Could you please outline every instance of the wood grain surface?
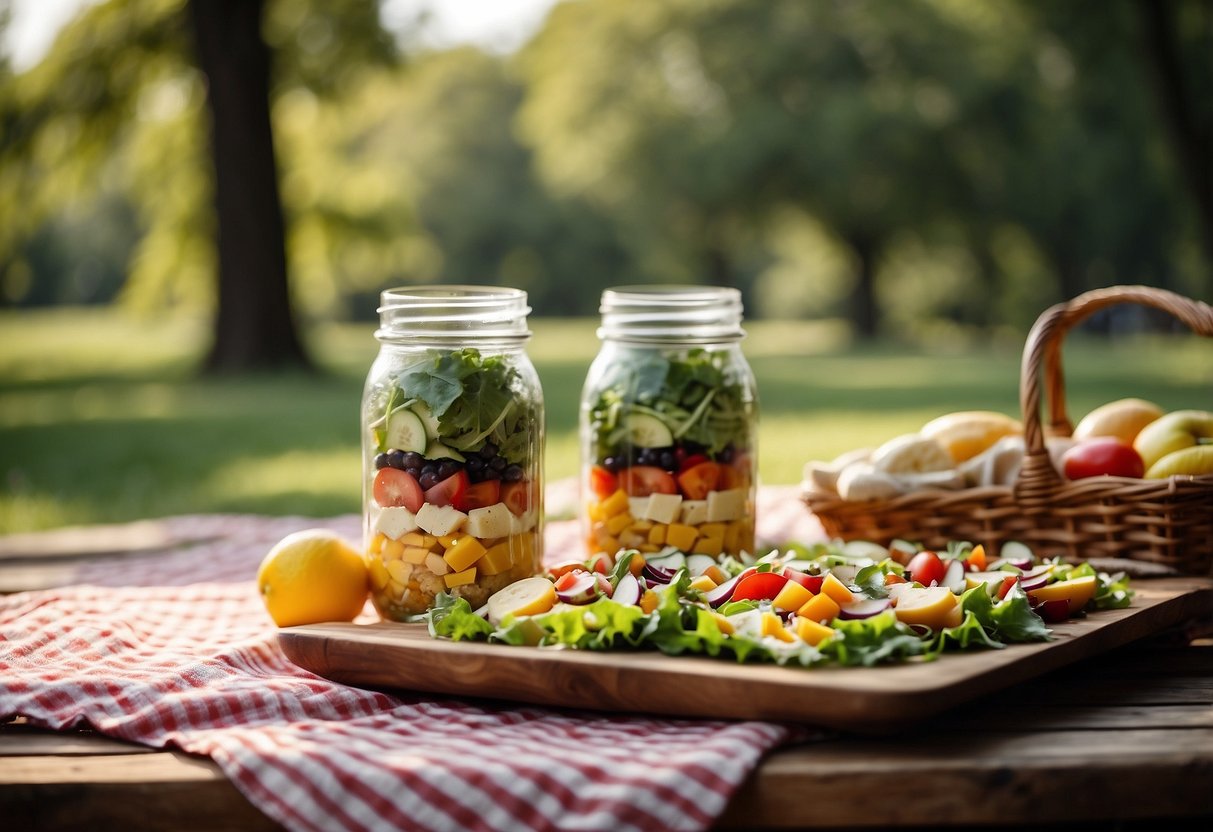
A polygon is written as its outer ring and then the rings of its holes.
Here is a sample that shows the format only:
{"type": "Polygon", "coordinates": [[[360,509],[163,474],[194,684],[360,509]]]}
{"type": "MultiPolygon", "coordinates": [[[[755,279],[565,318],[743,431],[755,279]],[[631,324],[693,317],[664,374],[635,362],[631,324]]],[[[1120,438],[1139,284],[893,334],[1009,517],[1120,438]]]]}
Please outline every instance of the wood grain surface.
{"type": "Polygon", "coordinates": [[[914,662],[873,668],[792,668],[636,651],[592,652],[450,641],[431,638],[423,626],[386,623],[367,625],[328,623],[280,630],[279,640],[290,660],[324,677],[360,687],[401,689],[556,706],[683,716],[797,721],[867,733],[885,732],[1053,670],[1190,621],[1208,618],[1213,607],[1213,582],[1207,579],[1188,578],[1136,581],[1133,607],[1097,613],[1054,626],[1053,642],[946,655],[933,662],[914,662]]]}

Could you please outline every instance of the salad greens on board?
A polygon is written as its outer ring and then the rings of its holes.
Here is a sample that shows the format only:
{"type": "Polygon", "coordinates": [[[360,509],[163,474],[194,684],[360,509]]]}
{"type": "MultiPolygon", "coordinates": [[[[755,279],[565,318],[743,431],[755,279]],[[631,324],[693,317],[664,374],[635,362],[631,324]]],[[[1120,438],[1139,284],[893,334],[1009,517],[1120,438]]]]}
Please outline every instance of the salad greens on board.
{"type": "Polygon", "coordinates": [[[1048,624],[1091,611],[1128,607],[1133,595],[1123,574],[1108,575],[1088,565],[1037,558],[1019,543],[1010,556],[987,560],[983,548],[960,543],[934,555],[945,571],[926,586],[915,578],[935,574],[912,565],[923,550],[899,540],[890,549],[866,542],[792,545],[757,558],[727,558],[714,566],[675,550],[647,557],[637,550],[622,550],[609,569],[600,556],[580,564],[566,563],[503,591],[478,610],[463,599],[441,594],[424,619],[433,637],[590,650],[655,649],[670,655],[692,654],[791,665],[869,666],[912,659],[932,660],[945,651],[979,648],[1000,649],[1010,644],[1050,640],[1048,624]],[[495,599],[510,595],[494,609],[495,599]]]}

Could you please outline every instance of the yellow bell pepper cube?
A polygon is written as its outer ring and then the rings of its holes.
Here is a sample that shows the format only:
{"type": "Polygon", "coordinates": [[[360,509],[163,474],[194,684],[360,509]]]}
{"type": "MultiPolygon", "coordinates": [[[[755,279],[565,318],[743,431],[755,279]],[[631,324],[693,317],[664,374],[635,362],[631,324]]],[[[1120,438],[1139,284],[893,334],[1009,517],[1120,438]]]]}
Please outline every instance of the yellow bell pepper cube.
{"type": "Polygon", "coordinates": [[[508,540],[488,548],[476,565],[484,576],[491,576],[499,574],[509,569],[512,564],[512,557],[508,540]]]}
{"type": "Polygon", "coordinates": [[[798,610],[814,597],[812,592],[794,580],[788,580],[772,601],[772,606],[777,609],[788,611],[798,610]]]}
{"type": "Polygon", "coordinates": [[[658,547],[662,546],[666,543],[667,529],[667,524],[656,523],[652,527],[648,533],[648,543],[658,547]]]}
{"type": "Polygon", "coordinates": [[[670,524],[667,531],[666,540],[667,544],[675,547],[685,552],[690,552],[698,536],[697,528],[682,524],[670,524]]]}
{"type": "Polygon", "coordinates": [[[605,525],[608,532],[613,536],[617,537],[635,521],[631,513],[625,512],[612,516],[607,520],[605,525]]]}
{"type": "Polygon", "coordinates": [[[386,563],[386,569],[393,580],[403,585],[407,583],[411,575],[413,569],[413,565],[400,560],[394,560],[386,563]]]}
{"type": "Polygon", "coordinates": [[[627,511],[629,507],[628,494],[622,489],[618,489],[609,497],[604,500],[599,504],[600,512],[603,518],[611,518],[627,511]]]}
{"type": "Polygon", "coordinates": [[[816,646],[825,639],[833,635],[835,631],[831,628],[809,618],[798,616],[794,627],[796,635],[803,641],[812,646],[816,646]]]}
{"type": "Polygon", "coordinates": [[[729,577],[719,565],[713,564],[702,573],[713,580],[718,586],[729,580],[729,577]]]}
{"type": "Polygon", "coordinates": [[[658,605],[660,599],[656,592],[650,589],[646,589],[640,600],[639,605],[642,610],[645,614],[650,614],[655,610],[658,605]]]}
{"type": "Polygon", "coordinates": [[[854,600],[854,593],[832,574],[828,574],[823,582],[821,589],[821,593],[827,595],[840,605],[850,603],[854,600]]]}
{"type": "Polygon", "coordinates": [[[689,587],[704,592],[708,592],[717,587],[717,584],[709,577],[705,575],[700,575],[690,582],[689,587]]]}
{"type": "Polygon", "coordinates": [[[376,590],[382,590],[389,582],[390,576],[383,562],[377,557],[368,558],[368,565],[370,573],[372,585],[376,590]]]}
{"type": "Polygon", "coordinates": [[[798,609],[797,614],[811,620],[824,624],[834,620],[840,612],[840,607],[835,600],[823,592],[815,596],[798,609]]]}
{"type": "Polygon", "coordinates": [[[725,616],[713,610],[710,614],[717,625],[721,633],[725,635],[730,635],[735,632],[735,628],[730,620],[725,616]]]}
{"type": "Polygon", "coordinates": [[[443,557],[454,572],[461,572],[467,569],[477,562],[485,554],[486,549],[477,538],[468,535],[459,539],[447,549],[443,557]]]}
{"type": "Polygon", "coordinates": [[[762,614],[762,620],[761,634],[764,636],[773,636],[779,640],[785,642],[790,642],[794,640],[794,636],[784,627],[780,618],[776,615],[768,611],[762,614]]]}
{"type": "Polygon", "coordinates": [[[399,560],[405,548],[403,544],[399,541],[390,539],[385,541],[381,549],[382,557],[384,561],[395,560],[399,560]]]}
{"type": "Polygon", "coordinates": [[[703,554],[715,557],[720,555],[722,550],[723,544],[722,536],[700,536],[698,540],[694,543],[692,550],[693,554],[703,554]]]}
{"type": "Polygon", "coordinates": [[[377,533],[372,539],[367,549],[372,553],[377,554],[381,552],[383,544],[387,539],[383,533],[377,533]]]}
{"type": "Polygon", "coordinates": [[[453,588],[474,582],[477,570],[475,567],[463,571],[450,573],[444,576],[444,582],[448,588],[453,588]]]}
{"type": "Polygon", "coordinates": [[[425,562],[428,556],[432,553],[430,549],[412,546],[407,546],[401,554],[401,559],[406,562],[415,565],[419,565],[425,562]]]}
{"type": "Polygon", "coordinates": [[[417,532],[411,532],[406,534],[398,540],[406,546],[414,546],[426,549],[433,549],[438,539],[434,536],[417,532]]]}

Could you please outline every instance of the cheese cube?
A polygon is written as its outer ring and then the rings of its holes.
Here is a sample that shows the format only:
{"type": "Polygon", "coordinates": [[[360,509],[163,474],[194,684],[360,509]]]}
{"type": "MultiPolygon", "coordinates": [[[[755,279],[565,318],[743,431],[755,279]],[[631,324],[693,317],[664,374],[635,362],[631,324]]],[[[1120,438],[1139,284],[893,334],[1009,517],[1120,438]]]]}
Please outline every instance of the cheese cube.
{"type": "Polygon", "coordinates": [[[451,571],[449,566],[443,557],[435,553],[430,553],[425,560],[425,564],[428,569],[436,575],[444,575],[451,571]]]}
{"type": "Polygon", "coordinates": [[[695,526],[708,521],[707,505],[708,505],[706,500],[687,500],[682,502],[681,523],[685,525],[695,526]]]}
{"type": "Polygon", "coordinates": [[[426,502],[416,514],[417,525],[430,535],[439,537],[449,535],[461,528],[469,516],[451,506],[440,507],[426,502]]]}
{"type": "Polygon", "coordinates": [[[656,522],[668,524],[677,521],[682,500],[681,495],[676,494],[653,493],[647,499],[647,504],[643,514],[637,515],[656,522]]]}
{"type": "Polygon", "coordinates": [[[645,519],[650,500],[650,497],[629,497],[629,513],[638,519],[645,519]]]}
{"type": "Polygon", "coordinates": [[[418,526],[415,515],[405,507],[388,507],[381,510],[375,522],[375,529],[391,540],[397,540],[407,533],[414,531],[418,526]]]}
{"type": "Polygon", "coordinates": [[[537,510],[532,509],[521,516],[510,514],[510,524],[509,534],[513,535],[522,534],[532,531],[537,526],[539,514],[537,510]]]}
{"type": "Polygon", "coordinates": [[[510,534],[512,526],[512,514],[504,503],[500,502],[489,506],[473,509],[469,512],[465,528],[468,534],[481,539],[488,539],[504,537],[510,534]]]}
{"type": "Polygon", "coordinates": [[[710,491],[707,500],[707,520],[711,522],[728,522],[742,517],[745,512],[746,493],[744,489],[736,488],[722,491],[710,491]]]}

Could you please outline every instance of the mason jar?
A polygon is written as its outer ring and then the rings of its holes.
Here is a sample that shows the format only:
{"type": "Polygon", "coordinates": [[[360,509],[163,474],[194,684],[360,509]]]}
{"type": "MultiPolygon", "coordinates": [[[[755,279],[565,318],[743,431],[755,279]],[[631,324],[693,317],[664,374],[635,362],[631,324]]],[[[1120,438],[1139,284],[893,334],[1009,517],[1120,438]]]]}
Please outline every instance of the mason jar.
{"type": "Polygon", "coordinates": [[[687,286],[631,286],[608,289],[602,296],[601,348],[588,373],[580,407],[581,469],[581,523],[588,554],[614,557],[620,549],[633,548],[650,555],[672,550],[719,559],[754,550],[756,478],[757,400],[754,376],[742,352],[742,301],[737,289],[687,286]]]}
{"type": "Polygon", "coordinates": [[[420,286],[385,290],[381,296],[378,356],[368,373],[362,403],[364,542],[374,604],[383,618],[401,620],[429,609],[440,592],[463,597],[476,609],[495,591],[521,578],[539,574],[542,555],[542,464],[544,417],[541,384],[524,348],[529,338],[527,294],[517,289],[474,286],[420,286]]]}

